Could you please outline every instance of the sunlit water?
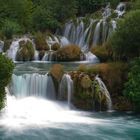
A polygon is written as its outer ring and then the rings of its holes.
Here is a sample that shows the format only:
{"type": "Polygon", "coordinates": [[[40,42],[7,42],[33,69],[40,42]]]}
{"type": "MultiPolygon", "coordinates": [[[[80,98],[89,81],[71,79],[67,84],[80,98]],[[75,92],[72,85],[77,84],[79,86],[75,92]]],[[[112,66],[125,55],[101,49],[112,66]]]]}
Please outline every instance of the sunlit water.
{"type": "Polygon", "coordinates": [[[107,112],[106,113],[100,112],[101,113],[89,112],[84,112],[75,110],[70,110],[66,103],[62,102],[55,102],[43,99],[40,99],[36,97],[29,97],[21,99],[17,99],[11,96],[7,96],[7,105],[5,109],[1,112],[0,121],[0,140],[95,140],[136,140],[140,140],[140,120],[138,116],[134,116],[129,114],[123,114],[107,112]]]}

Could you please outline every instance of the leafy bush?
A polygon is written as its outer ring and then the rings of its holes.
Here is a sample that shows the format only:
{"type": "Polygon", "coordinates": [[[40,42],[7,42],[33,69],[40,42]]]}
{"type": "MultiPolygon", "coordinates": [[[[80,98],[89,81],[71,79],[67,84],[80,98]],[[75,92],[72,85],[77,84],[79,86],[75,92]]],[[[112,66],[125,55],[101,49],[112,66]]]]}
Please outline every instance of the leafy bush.
{"type": "Polygon", "coordinates": [[[8,39],[11,39],[13,35],[19,33],[21,30],[21,28],[18,23],[15,22],[10,20],[4,20],[4,22],[3,22],[1,31],[4,36],[8,39]]]}
{"type": "Polygon", "coordinates": [[[127,98],[131,100],[134,105],[134,107],[135,111],[140,112],[140,84],[139,86],[140,82],[140,58],[137,59],[132,62],[130,70],[128,76],[128,80],[125,85],[124,94],[127,98]]]}
{"type": "Polygon", "coordinates": [[[14,66],[13,62],[6,57],[4,55],[0,54],[0,110],[4,105],[4,101],[6,92],[5,94],[5,88],[8,84],[10,82],[14,66]]]}
{"type": "Polygon", "coordinates": [[[127,14],[125,18],[121,20],[120,21],[116,30],[116,31],[111,38],[110,41],[113,50],[114,56],[117,59],[124,59],[126,60],[131,59],[140,55],[140,47],[139,43],[140,39],[140,10],[136,10],[127,14]]]}

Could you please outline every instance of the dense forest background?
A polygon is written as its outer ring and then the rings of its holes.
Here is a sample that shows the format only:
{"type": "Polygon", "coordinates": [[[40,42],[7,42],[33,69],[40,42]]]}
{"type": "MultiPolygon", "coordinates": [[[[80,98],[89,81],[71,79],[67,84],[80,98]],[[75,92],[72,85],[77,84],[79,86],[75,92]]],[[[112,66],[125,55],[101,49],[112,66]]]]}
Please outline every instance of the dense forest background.
{"type": "Polygon", "coordinates": [[[62,26],[67,20],[71,18],[75,18],[77,16],[84,16],[87,14],[93,13],[94,12],[105,6],[110,2],[111,6],[114,7],[121,1],[119,0],[69,0],[7,0],[6,2],[2,0],[0,0],[0,29],[1,33],[5,32],[6,29],[8,31],[6,32],[21,33],[25,33],[35,31],[44,31],[49,30],[54,31],[58,28],[62,26]]]}

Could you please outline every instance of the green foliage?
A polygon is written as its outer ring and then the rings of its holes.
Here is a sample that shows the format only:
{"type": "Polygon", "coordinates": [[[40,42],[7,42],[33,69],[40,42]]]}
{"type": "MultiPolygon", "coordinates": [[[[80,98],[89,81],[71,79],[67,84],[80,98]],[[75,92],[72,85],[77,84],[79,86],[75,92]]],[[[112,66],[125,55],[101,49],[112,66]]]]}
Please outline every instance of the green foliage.
{"type": "Polygon", "coordinates": [[[40,4],[41,6],[42,7],[47,10],[48,10],[53,13],[54,18],[58,21],[60,22],[64,22],[65,20],[70,18],[74,16],[76,13],[76,0],[66,0],[68,1],[64,0],[36,0],[38,1],[34,1],[37,5],[40,4]]]}
{"type": "Polygon", "coordinates": [[[5,88],[8,84],[10,82],[13,71],[14,66],[13,62],[6,57],[4,55],[0,54],[0,109],[4,106],[5,92],[5,88]]]}
{"type": "Polygon", "coordinates": [[[8,19],[4,20],[4,21],[2,25],[1,31],[2,33],[6,38],[7,39],[11,39],[13,35],[19,33],[21,30],[21,28],[18,23],[14,22],[15,21],[7,20],[8,19]]]}
{"type": "Polygon", "coordinates": [[[120,1],[121,0],[77,0],[78,4],[77,3],[78,7],[78,14],[81,15],[81,14],[84,15],[88,13],[92,13],[98,10],[103,7],[104,7],[109,3],[112,5],[110,6],[116,7],[117,5],[120,1]]]}
{"type": "Polygon", "coordinates": [[[59,23],[58,22],[54,17],[52,12],[42,7],[38,6],[39,7],[36,7],[33,13],[33,18],[32,16],[33,21],[32,19],[34,29],[38,31],[38,30],[42,31],[46,31],[47,29],[52,30],[54,30],[59,27],[59,23]]]}
{"type": "Polygon", "coordinates": [[[110,41],[113,50],[114,56],[117,59],[131,59],[140,55],[140,22],[140,10],[136,10],[127,14],[125,18],[121,20],[120,21],[116,30],[116,31],[111,38],[110,41]]]}
{"type": "Polygon", "coordinates": [[[125,96],[133,102],[135,111],[140,112],[140,84],[139,86],[140,82],[140,58],[137,59],[132,62],[130,70],[128,76],[128,80],[125,85],[124,94],[125,96]]]}
{"type": "Polygon", "coordinates": [[[8,19],[16,21],[18,24],[27,30],[30,28],[31,18],[33,7],[32,1],[30,0],[6,0],[6,2],[2,0],[0,0],[0,18],[2,22],[4,19],[8,19]]]}
{"type": "Polygon", "coordinates": [[[139,0],[135,0],[133,3],[133,8],[134,10],[139,9],[140,9],[140,1],[139,0]]]}

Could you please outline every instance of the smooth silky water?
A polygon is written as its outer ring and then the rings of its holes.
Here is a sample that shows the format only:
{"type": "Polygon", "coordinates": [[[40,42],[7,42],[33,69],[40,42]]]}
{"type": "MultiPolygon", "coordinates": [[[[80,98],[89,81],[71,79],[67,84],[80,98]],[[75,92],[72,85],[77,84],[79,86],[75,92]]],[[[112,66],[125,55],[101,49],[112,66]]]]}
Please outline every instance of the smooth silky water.
{"type": "MultiPolygon", "coordinates": [[[[36,96],[36,94],[32,93],[32,96],[25,97],[28,95],[25,93],[21,93],[26,96],[21,98],[20,97],[16,98],[15,96],[11,96],[8,90],[6,88],[7,96],[6,107],[1,111],[0,116],[0,140],[140,140],[140,116],[133,114],[129,112],[125,113],[121,113],[112,111],[106,112],[86,112],[75,109],[77,108],[70,109],[67,102],[54,101],[46,99],[44,96],[36,96]]],[[[43,75],[49,71],[50,64],[30,63],[25,64],[21,63],[16,65],[14,72],[15,75],[20,76],[24,74],[33,74],[39,72],[43,75]]],[[[71,63],[72,69],[76,69],[77,65],[71,63]]],[[[69,70],[71,69],[70,65],[63,66],[69,70]]],[[[28,89],[22,89],[22,91],[27,92],[28,89]]],[[[43,95],[42,91],[39,92],[43,95]]],[[[21,84],[20,82],[16,80],[21,84]]]]}

